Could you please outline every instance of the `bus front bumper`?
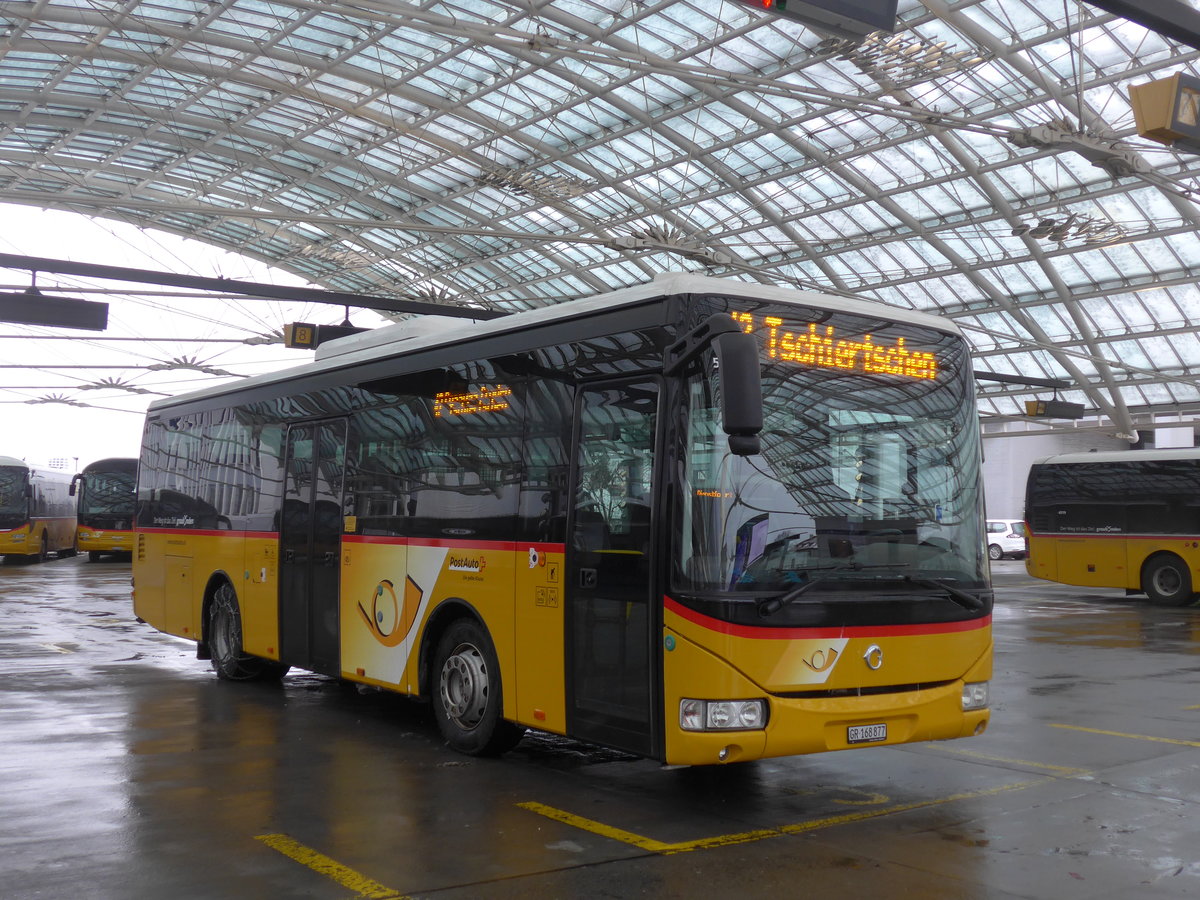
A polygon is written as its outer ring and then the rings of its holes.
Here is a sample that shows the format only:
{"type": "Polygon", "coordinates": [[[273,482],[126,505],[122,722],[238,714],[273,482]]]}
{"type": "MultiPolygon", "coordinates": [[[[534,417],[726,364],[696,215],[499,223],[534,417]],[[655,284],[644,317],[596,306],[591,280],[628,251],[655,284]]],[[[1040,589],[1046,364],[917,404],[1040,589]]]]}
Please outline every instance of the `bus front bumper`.
{"type": "MultiPolygon", "coordinates": [[[[983,733],[989,723],[990,709],[962,709],[963,679],[929,689],[892,694],[813,699],[789,697],[769,697],[770,716],[765,729],[753,731],[683,731],[676,721],[668,721],[668,764],[711,765],[754,759],[969,737],[983,733]]],[[[676,711],[668,709],[668,717],[676,711]]]]}

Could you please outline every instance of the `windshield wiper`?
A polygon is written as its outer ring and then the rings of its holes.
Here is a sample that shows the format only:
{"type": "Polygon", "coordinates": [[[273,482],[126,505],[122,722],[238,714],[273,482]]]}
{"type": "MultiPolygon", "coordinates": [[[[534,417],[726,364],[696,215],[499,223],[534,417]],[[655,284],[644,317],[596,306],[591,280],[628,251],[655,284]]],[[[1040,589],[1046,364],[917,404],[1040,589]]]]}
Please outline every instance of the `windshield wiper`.
{"type": "Polygon", "coordinates": [[[905,580],[915,585],[927,588],[944,590],[954,602],[968,610],[975,611],[983,609],[984,605],[983,599],[977,595],[968,593],[948,583],[944,580],[936,579],[914,578],[910,576],[905,576],[905,580]]]}
{"type": "Polygon", "coordinates": [[[756,600],[756,607],[759,616],[764,618],[773,614],[794,601],[818,584],[841,572],[878,568],[897,568],[892,564],[866,565],[854,564],[827,567],[823,569],[805,571],[806,576],[812,571],[818,571],[822,573],[815,576],[810,576],[808,580],[794,588],[773,598],[756,600]]]}

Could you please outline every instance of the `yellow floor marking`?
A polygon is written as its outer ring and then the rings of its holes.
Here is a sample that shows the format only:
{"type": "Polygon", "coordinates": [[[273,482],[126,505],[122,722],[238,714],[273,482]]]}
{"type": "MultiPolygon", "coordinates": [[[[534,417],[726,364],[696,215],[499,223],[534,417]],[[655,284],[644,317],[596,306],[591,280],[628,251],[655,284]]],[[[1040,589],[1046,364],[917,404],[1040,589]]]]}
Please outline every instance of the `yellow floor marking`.
{"type": "Polygon", "coordinates": [[[1053,772],[1066,777],[1089,774],[1090,770],[1080,768],[1055,765],[993,755],[959,748],[943,747],[936,747],[939,751],[970,758],[1022,766],[1053,772]]]}
{"type": "Polygon", "coordinates": [[[519,803],[519,807],[568,825],[648,851],[664,855],[750,842],[790,834],[799,834],[912,810],[936,806],[956,801],[983,797],[1043,784],[1051,779],[1043,779],[1018,783],[882,808],[857,812],[773,828],[715,836],[677,843],[662,842],[607,825],[535,802],[519,803]]]}
{"type": "Polygon", "coordinates": [[[256,836],[257,840],[295,861],[357,893],[358,897],[374,900],[406,900],[401,893],[378,883],[322,854],[294,840],[286,834],[276,833],[256,836]]]}
{"type": "Polygon", "coordinates": [[[1195,706],[1189,706],[1183,707],[1184,711],[1189,711],[1200,710],[1200,705],[1193,705],[1195,706]]]}
{"type": "Polygon", "coordinates": [[[1194,747],[1200,747],[1200,742],[1145,735],[1126,733],[1062,724],[1051,723],[1051,727],[1069,730],[1148,741],[1194,747]]]}

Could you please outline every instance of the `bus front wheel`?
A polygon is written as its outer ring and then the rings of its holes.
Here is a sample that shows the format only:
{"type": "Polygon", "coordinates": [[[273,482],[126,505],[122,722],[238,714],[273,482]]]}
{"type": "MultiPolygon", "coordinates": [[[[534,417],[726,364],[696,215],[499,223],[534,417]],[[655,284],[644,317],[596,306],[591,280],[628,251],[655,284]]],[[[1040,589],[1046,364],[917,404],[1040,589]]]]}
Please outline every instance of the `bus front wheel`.
{"type": "Polygon", "coordinates": [[[241,619],[235,592],[229,583],[225,582],[216,590],[209,608],[208,621],[208,640],[212,665],[219,679],[234,681],[246,681],[282,677],[289,668],[276,662],[245,654],[243,648],[241,619]]]}
{"type": "Polygon", "coordinates": [[[522,728],[502,718],[502,696],[498,661],[491,641],[485,629],[472,619],[458,619],[442,635],[435,658],[433,702],[435,716],[441,733],[452,749],[466,754],[480,756],[498,755],[515,746],[525,732],[522,728]]]}
{"type": "Polygon", "coordinates": [[[1152,558],[1145,566],[1142,575],[1142,588],[1152,602],[1161,605],[1180,606],[1191,602],[1194,598],[1191,575],[1187,564],[1177,556],[1166,554],[1152,558]]]}

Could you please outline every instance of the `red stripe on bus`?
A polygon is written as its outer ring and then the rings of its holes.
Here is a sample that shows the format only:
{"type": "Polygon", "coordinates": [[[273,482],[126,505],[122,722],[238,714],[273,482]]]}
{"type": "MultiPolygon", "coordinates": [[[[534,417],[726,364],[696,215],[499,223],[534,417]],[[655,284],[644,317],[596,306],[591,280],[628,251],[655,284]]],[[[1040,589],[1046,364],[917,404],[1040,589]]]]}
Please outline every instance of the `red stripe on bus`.
{"type": "MultiPolygon", "coordinates": [[[[387,544],[455,548],[464,549],[522,551],[532,548],[542,552],[565,552],[565,544],[509,541],[493,541],[419,538],[395,536],[344,534],[341,540],[346,543],[367,544],[387,544]]],[[[279,539],[279,532],[143,527],[137,531],[164,535],[215,536],[250,538],[279,539]]]]}
{"type": "Polygon", "coordinates": [[[565,553],[565,544],[560,544],[514,541],[496,541],[406,537],[401,536],[345,534],[342,538],[344,543],[361,544],[416,546],[476,550],[524,551],[531,549],[548,553],[565,553]]]}
{"type": "Polygon", "coordinates": [[[864,637],[881,636],[924,635],[964,632],[988,628],[991,624],[991,615],[977,619],[964,621],[911,625],[884,625],[837,627],[759,627],[740,625],[713,618],[686,607],[669,597],[664,597],[666,609],[705,629],[740,638],[784,640],[811,638],[864,637]]]}
{"type": "Polygon", "coordinates": [[[431,547],[470,550],[497,550],[512,551],[527,545],[511,541],[491,541],[477,540],[422,538],[396,536],[344,534],[341,539],[346,543],[363,544],[382,544],[431,547]]]}
{"type": "Polygon", "coordinates": [[[1160,535],[1152,534],[1096,533],[1031,533],[1028,538],[1051,539],[1065,538],[1070,539],[1126,540],[1142,540],[1163,542],[1178,541],[1189,543],[1200,541],[1200,534],[1194,535],[1164,534],[1160,535]]]}
{"type": "Polygon", "coordinates": [[[207,536],[214,536],[248,538],[261,538],[278,539],[278,533],[269,531],[246,531],[215,529],[190,529],[147,527],[137,527],[136,533],[150,533],[162,535],[207,536]]]}

